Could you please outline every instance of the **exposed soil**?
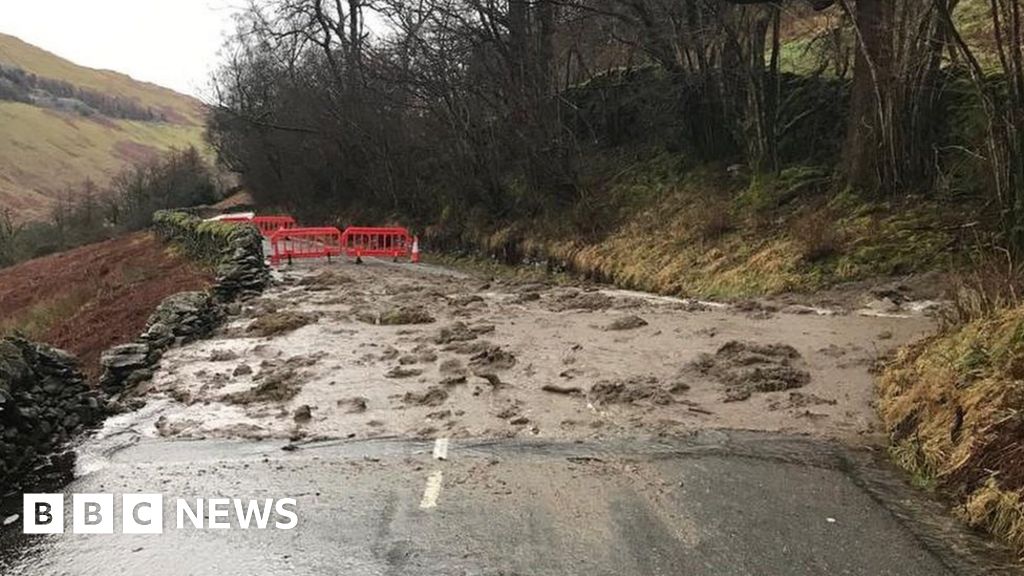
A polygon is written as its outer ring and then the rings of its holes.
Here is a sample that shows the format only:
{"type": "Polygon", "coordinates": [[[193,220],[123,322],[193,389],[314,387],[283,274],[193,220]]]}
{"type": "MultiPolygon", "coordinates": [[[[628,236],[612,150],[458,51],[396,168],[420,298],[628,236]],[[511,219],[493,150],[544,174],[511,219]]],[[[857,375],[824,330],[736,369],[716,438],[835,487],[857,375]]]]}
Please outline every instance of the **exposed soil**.
{"type": "Polygon", "coordinates": [[[309,264],[282,269],[278,284],[231,319],[213,338],[170,351],[164,358],[145,397],[151,402],[165,401],[158,410],[139,412],[136,428],[156,434],[155,418],[162,415],[161,433],[178,437],[340,438],[403,435],[414,437],[502,437],[520,435],[566,438],[588,438],[627,434],[682,434],[705,427],[758,429],[878,442],[870,367],[880,355],[933,327],[933,320],[914,312],[879,316],[845,310],[794,309],[770,303],[739,308],[588,285],[560,286],[475,276],[428,265],[393,264],[369,259],[362,267],[348,262],[309,264]],[[318,321],[263,338],[244,330],[256,317],[283,312],[318,316],[318,321]],[[618,322],[631,328],[610,330],[618,322]]]}
{"type": "MultiPolygon", "coordinates": [[[[714,355],[704,354],[690,365],[698,373],[712,378],[725,387],[727,401],[748,400],[754,392],[777,392],[802,387],[810,381],[811,375],[802,368],[803,363],[800,353],[790,345],[777,343],[773,344],[761,344],[749,342],[730,341],[720,347],[714,355]]],[[[834,357],[835,344],[818,351],[826,357],[834,357]]]]}
{"type": "Polygon", "coordinates": [[[74,353],[80,359],[84,372],[92,378],[99,374],[99,353],[112,346],[134,340],[145,326],[147,319],[162,299],[177,292],[204,289],[213,282],[211,273],[174,254],[163,244],[148,233],[136,233],[29,261],[0,271],[0,330],[22,329],[30,325],[30,336],[74,353]]]}

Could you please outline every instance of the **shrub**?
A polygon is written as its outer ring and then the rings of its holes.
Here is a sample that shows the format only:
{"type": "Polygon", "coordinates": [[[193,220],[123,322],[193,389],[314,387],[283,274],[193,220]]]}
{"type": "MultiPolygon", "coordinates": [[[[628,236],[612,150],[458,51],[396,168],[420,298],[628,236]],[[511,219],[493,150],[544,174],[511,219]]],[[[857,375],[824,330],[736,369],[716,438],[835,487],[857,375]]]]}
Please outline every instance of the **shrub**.
{"type": "Polygon", "coordinates": [[[792,236],[799,246],[802,259],[806,262],[812,263],[821,261],[837,254],[841,253],[844,241],[843,236],[839,228],[839,224],[834,215],[827,210],[820,210],[812,212],[807,212],[799,216],[791,223],[790,230],[792,236]]]}

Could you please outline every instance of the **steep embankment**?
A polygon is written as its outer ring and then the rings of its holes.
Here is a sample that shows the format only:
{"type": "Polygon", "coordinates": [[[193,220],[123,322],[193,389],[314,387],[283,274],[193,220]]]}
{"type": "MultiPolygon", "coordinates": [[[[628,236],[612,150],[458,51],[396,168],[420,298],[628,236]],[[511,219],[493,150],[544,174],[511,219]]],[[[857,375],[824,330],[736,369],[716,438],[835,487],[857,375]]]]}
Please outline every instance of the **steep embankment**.
{"type": "Polygon", "coordinates": [[[997,313],[949,330],[903,350],[879,382],[879,412],[894,441],[893,455],[900,465],[912,472],[919,483],[951,495],[957,501],[960,514],[972,525],[986,529],[1010,542],[1019,552],[1024,549],[1024,445],[1021,440],[1024,429],[1024,307],[997,313]]]}
{"type": "Polygon", "coordinates": [[[73,193],[88,178],[101,185],[126,166],[168,149],[202,145],[203,109],[197,100],[155,85],[139,82],[123,74],[82,67],[7,35],[0,34],[0,194],[0,208],[11,208],[19,219],[42,217],[62,194],[73,193]]]}
{"type": "MultiPolygon", "coordinates": [[[[731,172],[724,166],[690,167],[686,157],[665,152],[644,152],[592,160],[606,167],[592,173],[597,193],[573,213],[514,223],[497,229],[455,225],[460,231],[454,239],[444,223],[427,232],[432,245],[478,249],[509,263],[544,261],[619,286],[664,294],[731,299],[794,292],[812,292],[853,281],[882,279],[947,269],[953,262],[951,249],[957,244],[962,217],[935,202],[913,197],[880,201],[832,192],[830,175],[824,169],[799,166],[783,170],[780,176],[752,178],[731,172]]],[[[940,294],[942,285],[932,285],[915,297],[932,298],[940,294]]]]}
{"type": "Polygon", "coordinates": [[[0,271],[0,335],[17,330],[36,340],[41,340],[75,354],[87,374],[95,376],[99,370],[98,360],[101,352],[111,346],[132,340],[142,331],[151,313],[164,298],[180,291],[201,289],[212,283],[212,275],[171,250],[149,233],[137,233],[26,262],[0,271]]]}

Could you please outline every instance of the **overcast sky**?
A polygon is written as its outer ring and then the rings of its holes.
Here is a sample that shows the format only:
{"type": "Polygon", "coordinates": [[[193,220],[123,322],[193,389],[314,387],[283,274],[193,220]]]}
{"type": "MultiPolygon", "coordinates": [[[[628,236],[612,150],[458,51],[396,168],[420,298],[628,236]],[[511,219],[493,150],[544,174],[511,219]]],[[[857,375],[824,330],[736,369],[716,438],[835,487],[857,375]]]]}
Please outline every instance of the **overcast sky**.
{"type": "Polygon", "coordinates": [[[233,29],[232,15],[246,0],[0,0],[0,30],[84,66],[114,70],[185,93],[200,96],[205,90],[210,72],[215,65],[224,34],[233,29]]]}

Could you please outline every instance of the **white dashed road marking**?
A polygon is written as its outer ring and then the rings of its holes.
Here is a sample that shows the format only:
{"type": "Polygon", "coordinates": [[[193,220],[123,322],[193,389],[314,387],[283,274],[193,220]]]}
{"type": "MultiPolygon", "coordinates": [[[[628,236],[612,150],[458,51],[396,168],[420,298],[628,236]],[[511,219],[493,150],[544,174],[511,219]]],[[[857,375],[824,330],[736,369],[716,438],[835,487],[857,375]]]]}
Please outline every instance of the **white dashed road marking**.
{"type": "Polygon", "coordinates": [[[447,438],[438,438],[436,440],[433,452],[433,458],[440,460],[447,460],[448,455],[449,439],[447,438]]]}
{"type": "Polygon", "coordinates": [[[443,478],[443,472],[439,470],[432,473],[428,479],[426,485],[420,505],[420,509],[430,509],[436,507],[441,490],[443,478]]]}

